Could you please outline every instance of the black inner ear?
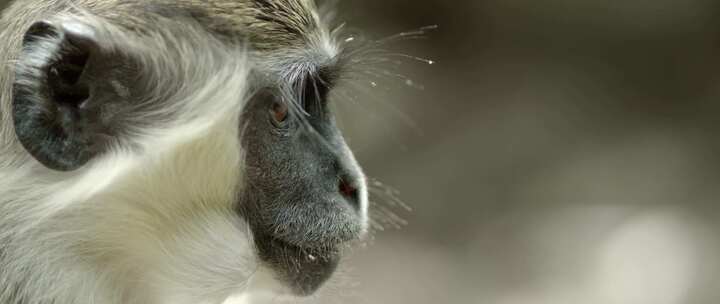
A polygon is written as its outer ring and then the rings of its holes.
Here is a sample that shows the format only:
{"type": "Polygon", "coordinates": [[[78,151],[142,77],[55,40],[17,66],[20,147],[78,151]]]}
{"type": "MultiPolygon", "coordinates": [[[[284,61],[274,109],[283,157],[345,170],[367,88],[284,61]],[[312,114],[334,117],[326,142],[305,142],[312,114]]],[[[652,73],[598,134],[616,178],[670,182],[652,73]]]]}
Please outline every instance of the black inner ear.
{"type": "Polygon", "coordinates": [[[23,41],[25,45],[19,59],[14,86],[13,107],[13,116],[16,133],[20,142],[33,157],[48,168],[61,171],[69,171],[77,169],[84,165],[98,152],[99,140],[98,131],[99,125],[97,113],[88,105],[91,101],[91,83],[86,76],[91,58],[99,49],[91,29],[79,28],[75,23],[71,27],[45,22],[38,22],[27,31],[23,41]]]}
{"type": "Polygon", "coordinates": [[[86,50],[81,49],[69,42],[65,49],[61,51],[62,53],[58,61],[50,65],[46,70],[47,76],[47,84],[53,101],[57,103],[75,107],[80,106],[84,101],[88,100],[90,95],[88,86],[79,83],[81,77],[85,69],[90,56],[90,52],[86,50]]]}

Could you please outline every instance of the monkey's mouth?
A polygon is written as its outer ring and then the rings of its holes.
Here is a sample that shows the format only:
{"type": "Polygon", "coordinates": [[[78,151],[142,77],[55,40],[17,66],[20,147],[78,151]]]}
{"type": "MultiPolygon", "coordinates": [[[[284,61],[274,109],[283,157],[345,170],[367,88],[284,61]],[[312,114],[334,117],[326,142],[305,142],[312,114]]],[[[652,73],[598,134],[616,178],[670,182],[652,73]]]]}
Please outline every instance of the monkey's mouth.
{"type": "Polygon", "coordinates": [[[294,245],[280,239],[270,236],[256,236],[255,241],[260,258],[278,275],[278,279],[289,286],[294,294],[301,296],[307,296],[316,292],[332,275],[336,269],[341,257],[340,248],[336,245],[330,245],[319,248],[305,248],[294,245]]]}
{"type": "Polygon", "coordinates": [[[316,249],[338,246],[361,238],[364,231],[363,218],[355,206],[339,195],[319,195],[320,198],[311,201],[299,199],[279,203],[275,200],[265,201],[256,205],[266,207],[257,209],[250,220],[255,233],[263,233],[271,236],[275,239],[295,247],[316,249]]]}
{"type": "MultiPolygon", "coordinates": [[[[347,207],[341,207],[331,208],[329,204],[321,208],[287,208],[275,209],[274,214],[270,217],[259,216],[250,221],[259,257],[275,274],[277,279],[290,288],[295,295],[306,296],[313,294],[329,279],[335,271],[342,257],[342,252],[352,241],[360,238],[362,229],[361,222],[355,210],[347,207]],[[280,222],[277,218],[286,219],[280,222]],[[258,222],[257,219],[266,219],[258,222]],[[286,217],[285,212],[289,212],[286,217]]],[[[323,206],[320,202],[313,206],[323,206]]]]}
{"type": "Polygon", "coordinates": [[[306,296],[313,294],[330,278],[335,271],[341,258],[343,249],[362,237],[364,229],[362,215],[357,206],[346,200],[345,196],[339,193],[329,194],[320,192],[295,196],[289,199],[272,195],[282,191],[262,191],[258,188],[257,191],[245,191],[247,196],[240,205],[243,216],[248,222],[253,233],[255,245],[260,260],[275,273],[275,278],[291,289],[295,295],[306,296]]]}

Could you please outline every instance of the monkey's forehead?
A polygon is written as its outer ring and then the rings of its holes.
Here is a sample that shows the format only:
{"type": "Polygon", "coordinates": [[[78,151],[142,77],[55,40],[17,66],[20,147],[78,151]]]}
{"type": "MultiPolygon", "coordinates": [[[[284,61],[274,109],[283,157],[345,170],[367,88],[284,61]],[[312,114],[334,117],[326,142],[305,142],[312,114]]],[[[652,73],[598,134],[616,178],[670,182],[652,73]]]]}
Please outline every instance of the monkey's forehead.
{"type": "MultiPolygon", "coordinates": [[[[344,49],[337,38],[337,32],[329,29],[314,0],[74,0],[76,4],[122,28],[138,33],[149,33],[170,27],[200,26],[227,43],[240,43],[251,51],[254,65],[271,81],[294,84],[310,75],[325,71],[339,71],[345,62],[344,49]]],[[[174,32],[182,37],[182,30],[174,32]]]]}
{"type": "Polygon", "coordinates": [[[316,34],[321,28],[317,10],[312,0],[246,0],[242,1],[222,0],[201,1],[197,0],[187,0],[191,5],[206,12],[206,16],[198,16],[198,18],[208,18],[207,23],[211,30],[223,34],[242,34],[247,35],[257,49],[274,49],[299,44],[316,34]]]}
{"type": "MultiPolygon", "coordinates": [[[[109,5],[107,12],[112,15],[116,11],[117,21],[129,27],[142,27],[144,22],[153,22],[149,20],[142,20],[142,17],[150,17],[155,14],[170,18],[190,17],[212,32],[229,39],[250,41],[256,50],[274,50],[291,47],[299,47],[314,39],[324,31],[317,7],[313,0],[130,0],[114,0],[114,3],[109,5]],[[140,18],[127,18],[128,14],[140,18]]],[[[86,0],[91,2],[96,1],[101,4],[102,0],[86,0]]]]}

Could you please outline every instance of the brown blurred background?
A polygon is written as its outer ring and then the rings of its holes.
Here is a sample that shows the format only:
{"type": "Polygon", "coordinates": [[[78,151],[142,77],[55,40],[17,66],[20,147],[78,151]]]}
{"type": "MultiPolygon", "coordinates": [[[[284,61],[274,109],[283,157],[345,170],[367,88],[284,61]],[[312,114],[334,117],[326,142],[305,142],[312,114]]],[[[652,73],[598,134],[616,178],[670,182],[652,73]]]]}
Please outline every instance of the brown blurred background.
{"type": "Polygon", "coordinates": [[[330,286],[318,303],[404,304],[470,303],[487,304],[666,304],[716,303],[720,296],[720,221],[720,143],[717,139],[720,126],[720,2],[713,0],[367,0],[340,2],[341,18],[371,37],[379,38],[437,23],[440,28],[423,39],[389,44],[393,51],[433,59],[434,66],[406,60],[401,69],[417,86],[405,86],[405,80],[388,78],[364,80],[348,94],[361,96],[355,101],[343,100],[338,106],[349,141],[370,176],[399,190],[401,197],[414,211],[393,208],[409,225],[379,233],[368,247],[355,251],[349,262],[352,266],[339,286],[330,286]]]}

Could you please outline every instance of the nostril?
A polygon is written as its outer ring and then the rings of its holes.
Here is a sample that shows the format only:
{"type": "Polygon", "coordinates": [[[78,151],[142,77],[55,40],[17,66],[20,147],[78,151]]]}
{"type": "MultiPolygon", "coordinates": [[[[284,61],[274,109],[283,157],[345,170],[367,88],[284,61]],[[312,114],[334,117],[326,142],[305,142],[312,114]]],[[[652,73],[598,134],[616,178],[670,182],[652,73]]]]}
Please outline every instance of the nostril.
{"type": "Polygon", "coordinates": [[[345,178],[341,178],[339,184],[339,192],[352,204],[356,206],[359,204],[359,194],[358,189],[354,186],[345,178]]]}

